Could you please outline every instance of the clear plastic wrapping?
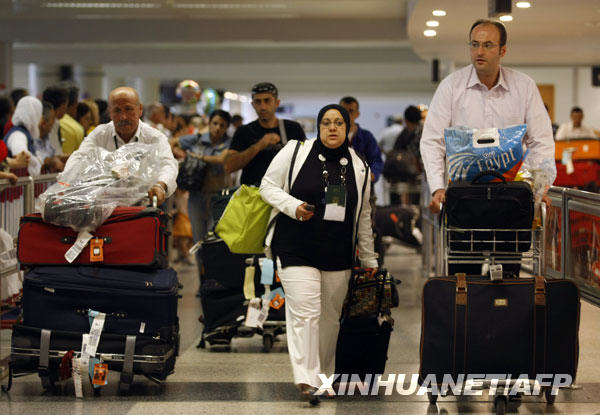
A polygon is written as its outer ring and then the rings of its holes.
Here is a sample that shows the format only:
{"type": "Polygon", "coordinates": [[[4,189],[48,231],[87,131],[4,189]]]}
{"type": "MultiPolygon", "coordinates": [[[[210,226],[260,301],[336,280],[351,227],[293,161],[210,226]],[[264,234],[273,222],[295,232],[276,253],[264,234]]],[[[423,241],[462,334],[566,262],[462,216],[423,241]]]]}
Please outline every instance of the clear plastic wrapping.
{"type": "Polygon", "coordinates": [[[93,231],[109,217],[116,206],[131,206],[142,200],[147,194],[149,188],[157,182],[159,173],[160,159],[156,145],[137,143],[126,144],[112,152],[98,147],[80,159],[66,171],[59,175],[56,183],[49,187],[36,202],[36,207],[45,221],[60,226],[70,227],[77,231],[93,231]]]}

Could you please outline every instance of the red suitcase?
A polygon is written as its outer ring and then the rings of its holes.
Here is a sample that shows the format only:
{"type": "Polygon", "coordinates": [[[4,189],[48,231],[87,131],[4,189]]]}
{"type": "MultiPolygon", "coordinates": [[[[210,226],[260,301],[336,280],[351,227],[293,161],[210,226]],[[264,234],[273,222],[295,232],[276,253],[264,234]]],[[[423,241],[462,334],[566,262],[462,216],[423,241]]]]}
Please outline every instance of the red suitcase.
{"type": "Polygon", "coordinates": [[[557,176],[554,185],[556,186],[575,187],[584,188],[595,192],[600,185],[600,161],[592,160],[573,160],[574,169],[573,173],[569,174],[566,173],[566,166],[559,162],[556,163],[557,171],[557,176]]]}
{"type": "MultiPolygon", "coordinates": [[[[163,268],[167,266],[167,216],[162,210],[151,207],[136,206],[134,207],[117,207],[109,218],[93,233],[94,237],[72,264],[83,265],[103,266],[163,268]],[[90,244],[96,239],[102,239],[102,261],[90,262],[90,244]]],[[[65,258],[65,253],[74,243],[78,234],[70,228],[57,226],[43,222],[40,214],[31,214],[21,217],[17,247],[17,257],[21,264],[29,266],[36,265],[63,265],[68,264],[65,258]]]]}

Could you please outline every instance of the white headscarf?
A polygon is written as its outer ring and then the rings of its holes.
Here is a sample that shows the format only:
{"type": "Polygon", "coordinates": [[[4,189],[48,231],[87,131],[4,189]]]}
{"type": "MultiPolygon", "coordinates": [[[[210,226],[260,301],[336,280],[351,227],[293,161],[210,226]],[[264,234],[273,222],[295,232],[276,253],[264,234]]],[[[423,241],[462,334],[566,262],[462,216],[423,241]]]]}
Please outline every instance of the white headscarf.
{"type": "Polygon", "coordinates": [[[42,115],[42,104],[40,100],[34,97],[29,96],[25,96],[18,101],[16,108],[12,117],[12,122],[14,126],[21,125],[25,127],[34,139],[39,138],[39,125],[42,115]]]}

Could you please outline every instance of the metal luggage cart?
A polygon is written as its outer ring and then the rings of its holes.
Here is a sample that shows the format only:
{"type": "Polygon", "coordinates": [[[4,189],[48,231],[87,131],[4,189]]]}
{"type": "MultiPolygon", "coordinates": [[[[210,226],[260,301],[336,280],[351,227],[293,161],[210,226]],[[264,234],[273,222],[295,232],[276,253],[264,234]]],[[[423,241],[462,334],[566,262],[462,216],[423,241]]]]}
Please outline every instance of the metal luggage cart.
{"type": "MultiPolygon", "coordinates": [[[[437,262],[441,267],[442,275],[448,275],[448,264],[479,264],[489,266],[489,275],[492,280],[501,280],[503,276],[502,268],[496,268],[500,264],[521,264],[526,271],[533,275],[542,275],[543,270],[545,231],[546,205],[541,203],[536,214],[531,228],[523,229],[469,229],[447,226],[443,209],[440,215],[440,220],[437,256],[437,262]]],[[[498,379],[495,384],[497,388],[494,397],[494,406],[496,414],[504,414],[509,400],[519,400],[519,397],[508,396],[505,392],[511,389],[517,380],[509,381],[498,379]]],[[[550,405],[554,402],[555,398],[549,389],[541,389],[540,394],[545,394],[546,400],[550,405]]],[[[436,404],[438,396],[446,395],[428,392],[429,401],[432,405],[436,404]]],[[[489,389],[492,381],[488,381],[483,384],[483,389],[489,389]]]]}
{"type": "Polygon", "coordinates": [[[491,280],[502,279],[502,272],[495,267],[499,264],[522,264],[524,269],[533,275],[541,275],[543,271],[543,249],[545,237],[545,231],[544,226],[546,214],[546,205],[541,202],[536,213],[532,228],[520,229],[471,229],[459,228],[446,225],[444,210],[440,215],[440,220],[437,256],[437,262],[442,275],[448,275],[448,264],[481,264],[489,267],[491,280]]]}

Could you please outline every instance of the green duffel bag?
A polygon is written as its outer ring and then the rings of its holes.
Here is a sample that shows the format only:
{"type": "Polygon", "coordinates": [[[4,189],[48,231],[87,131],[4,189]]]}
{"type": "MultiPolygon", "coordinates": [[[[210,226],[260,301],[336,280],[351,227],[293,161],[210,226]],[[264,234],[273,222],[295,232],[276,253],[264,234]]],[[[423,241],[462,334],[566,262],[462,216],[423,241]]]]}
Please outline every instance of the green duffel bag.
{"type": "Polygon", "coordinates": [[[216,234],[224,240],[231,252],[239,254],[260,254],[264,252],[264,244],[269,218],[271,213],[272,207],[261,198],[258,187],[242,185],[232,196],[223,213],[215,229],[216,234]]]}

